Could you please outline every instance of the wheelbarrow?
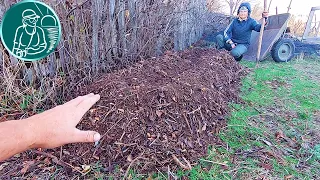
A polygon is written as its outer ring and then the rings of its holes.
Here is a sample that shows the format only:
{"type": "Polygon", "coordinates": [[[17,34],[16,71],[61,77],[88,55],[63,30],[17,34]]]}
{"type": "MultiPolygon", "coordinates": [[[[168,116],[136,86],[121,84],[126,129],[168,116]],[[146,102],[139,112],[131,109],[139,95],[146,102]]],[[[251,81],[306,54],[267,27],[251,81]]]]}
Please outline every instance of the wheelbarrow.
{"type": "MultiPolygon", "coordinates": [[[[277,62],[285,62],[289,61],[294,57],[295,51],[295,44],[293,40],[284,36],[286,32],[288,23],[290,16],[289,12],[288,13],[269,16],[269,24],[265,29],[263,35],[261,49],[260,60],[264,60],[270,52],[273,59],[277,62]]],[[[251,61],[256,61],[257,57],[258,46],[259,36],[259,32],[253,31],[251,36],[250,45],[248,49],[247,53],[244,54],[244,59],[251,61]]],[[[261,24],[262,20],[261,18],[260,22],[261,24]]]]}

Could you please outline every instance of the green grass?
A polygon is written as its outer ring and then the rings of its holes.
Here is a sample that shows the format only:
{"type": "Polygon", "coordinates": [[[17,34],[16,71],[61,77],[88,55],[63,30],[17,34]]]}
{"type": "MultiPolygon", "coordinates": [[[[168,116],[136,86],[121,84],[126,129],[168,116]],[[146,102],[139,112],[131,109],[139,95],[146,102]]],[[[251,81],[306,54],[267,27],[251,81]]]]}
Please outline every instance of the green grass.
{"type": "Polygon", "coordinates": [[[241,63],[251,69],[249,75],[242,80],[241,97],[245,102],[244,104],[230,104],[231,114],[227,123],[227,127],[220,132],[219,136],[226,144],[228,148],[222,147],[212,147],[205,159],[215,162],[228,164],[228,167],[224,169],[220,164],[201,163],[190,171],[178,171],[179,177],[186,176],[192,179],[254,179],[265,177],[272,179],[283,179],[291,175],[294,179],[315,179],[320,178],[320,146],[316,138],[310,135],[311,130],[315,129],[319,129],[319,124],[314,123],[314,115],[320,108],[320,81],[316,81],[309,72],[305,72],[301,67],[309,66],[308,71],[313,67],[320,67],[320,62],[314,60],[308,61],[300,60],[287,63],[277,63],[270,61],[260,63],[258,68],[254,68],[256,63],[248,62],[241,63]],[[264,152],[274,152],[277,157],[269,156],[257,151],[254,157],[244,157],[240,155],[235,155],[236,152],[250,152],[261,147],[264,152]],[[298,146],[297,148],[291,147],[289,143],[283,140],[276,139],[275,132],[282,132],[298,146]],[[304,148],[300,144],[305,143],[303,137],[310,137],[309,147],[304,148]],[[261,166],[262,162],[270,164],[270,169],[261,166]],[[264,155],[265,159],[261,158],[264,155]]]}

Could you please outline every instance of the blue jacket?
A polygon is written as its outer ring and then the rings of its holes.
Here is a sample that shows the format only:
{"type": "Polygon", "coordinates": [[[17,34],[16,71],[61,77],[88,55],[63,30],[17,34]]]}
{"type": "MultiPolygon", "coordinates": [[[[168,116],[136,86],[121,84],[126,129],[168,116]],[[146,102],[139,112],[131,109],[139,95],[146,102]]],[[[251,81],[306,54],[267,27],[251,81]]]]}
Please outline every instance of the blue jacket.
{"type": "Polygon", "coordinates": [[[250,44],[250,40],[252,32],[252,30],[259,32],[260,32],[261,26],[257,21],[250,17],[251,11],[251,7],[249,3],[241,3],[238,10],[238,15],[240,10],[240,9],[242,6],[246,6],[248,10],[248,13],[249,15],[247,20],[240,21],[238,18],[235,18],[225,30],[224,33],[225,42],[231,39],[234,43],[247,45],[248,47],[250,44]]]}
{"type": "Polygon", "coordinates": [[[230,39],[235,43],[240,44],[244,44],[248,46],[250,45],[250,40],[252,32],[252,30],[254,30],[258,32],[260,32],[261,26],[257,21],[250,17],[247,18],[249,19],[241,21],[237,18],[233,20],[229,26],[228,26],[224,32],[224,36],[226,41],[230,40],[230,39]]]}

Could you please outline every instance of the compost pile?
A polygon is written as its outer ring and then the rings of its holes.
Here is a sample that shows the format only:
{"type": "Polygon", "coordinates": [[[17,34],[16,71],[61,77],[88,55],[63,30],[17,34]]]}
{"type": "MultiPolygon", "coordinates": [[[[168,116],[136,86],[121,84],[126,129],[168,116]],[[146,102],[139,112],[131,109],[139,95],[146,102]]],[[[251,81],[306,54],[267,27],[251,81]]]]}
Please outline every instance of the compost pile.
{"type": "Polygon", "coordinates": [[[220,129],[225,126],[226,122],[225,118],[229,113],[228,103],[233,102],[241,102],[238,95],[241,79],[246,73],[246,69],[239,65],[228,52],[211,49],[201,49],[195,48],[180,52],[166,52],[164,56],[137,62],[130,67],[106,74],[97,79],[89,86],[83,87],[77,94],[69,93],[73,97],[90,93],[99,93],[101,98],[84,117],[78,128],[85,130],[96,130],[103,136],[98,145],[88,144],[70,144],[54,150],[39,151],[29,154],[29,158],[41,160],[46,157],[45,161],[51,158],[53,162],[63,166],[69,175],[82,171],[81,165],[92,165],[99,162],[100,168],[104,173],[111,172],[118,166],[124,172],[132,167],[140,172],[161,171],[166,171],[169,165],[171,170],[178,169],[188,169],[198,161],[200,157],[206,157],[208,145],[223,145],[217,136],[220,129]]]}
{"type": "Polygon", "coordinates": [[[117,165],[126,168],[130,163],[140,166],[136,168],[143,172],[170,167],[188,168],[190,164],[195,163],[199,157],[204,157],[207,152],[208,145],[220,143],[216,135],[220,128],[225,126],[225,117],[228,113],[228,103],[234,101],[239,102],[238,91],[241,77],[246,74],[245,69],[235,61],[227,52],[210,49],[193,49],[178,53],[170,51],[161,57],[139,62],[133,66],[116,72],[107,74],[88,87],[83,88],[81,94],[94,92],[101,94],[101,99],[83,120],[79,127],[81,129],[92,129],[101,133],[104,137],[96,147],[92,145],[69,145],[67,151],[72,152],[75,158],[64,156],[65,160],[73,164],[89,164],[98,160],[111,168],[117,165]]]}

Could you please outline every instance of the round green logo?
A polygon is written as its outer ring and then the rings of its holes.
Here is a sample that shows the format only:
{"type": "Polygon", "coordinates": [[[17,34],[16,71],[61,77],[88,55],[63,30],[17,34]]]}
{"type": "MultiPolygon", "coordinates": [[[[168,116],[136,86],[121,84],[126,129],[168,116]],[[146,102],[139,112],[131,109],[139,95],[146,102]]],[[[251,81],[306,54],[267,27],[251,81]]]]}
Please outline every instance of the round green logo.
{"type": "Polygon", "coordinates": [[[59,19],[57,15],[54,10],[44,3],[32,0],[24,0],[14,5],[7,11],[3,17],[0,31],[1,39],[3,43],[6,48],[11,54],[19,59],[26,61],[35,61],[44,58],[54,51],[58,44],[60,40],[61,32],[61,27],[59,19]]]}

